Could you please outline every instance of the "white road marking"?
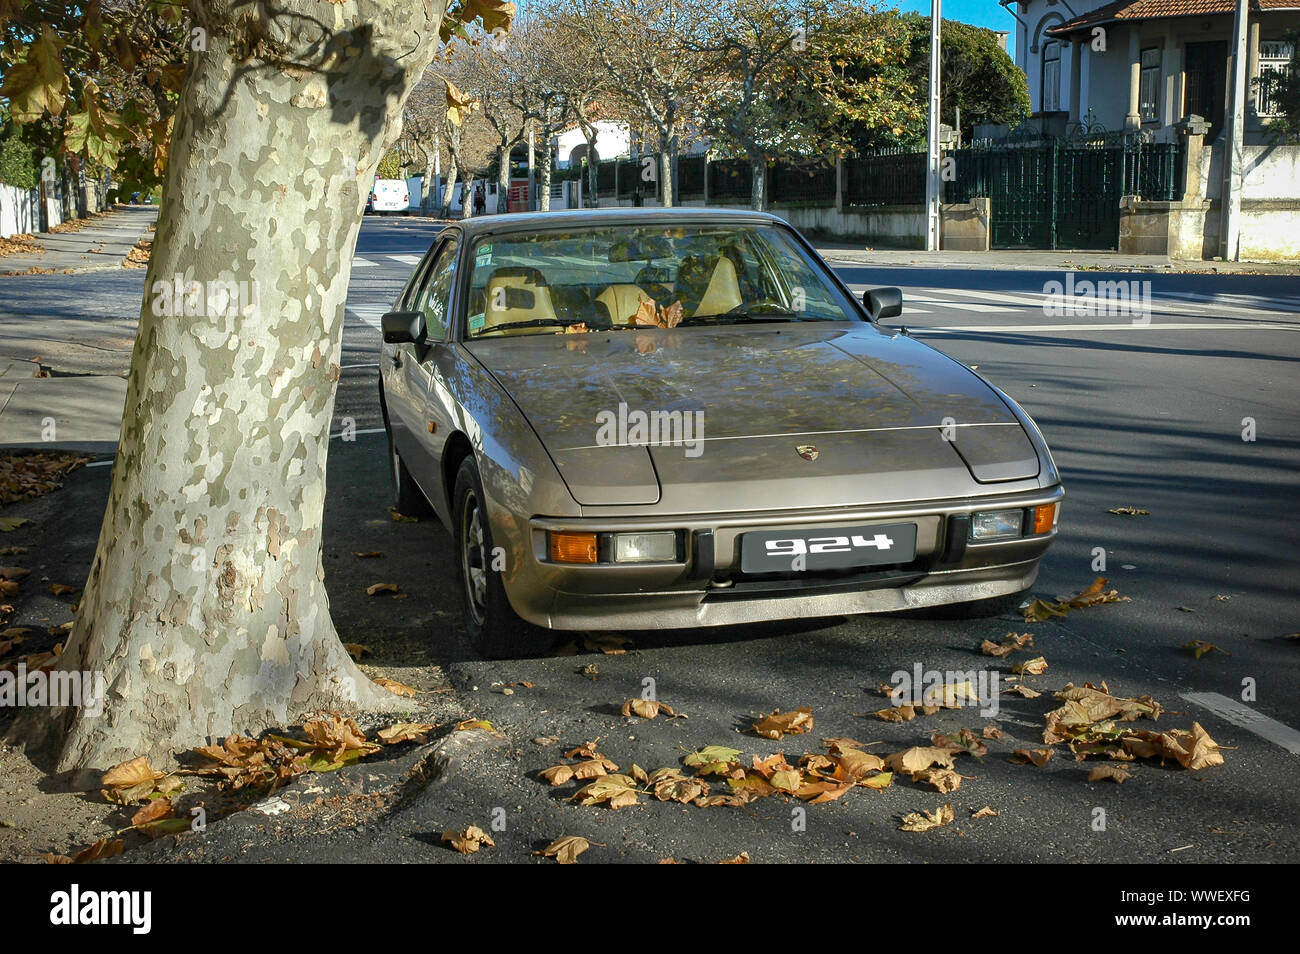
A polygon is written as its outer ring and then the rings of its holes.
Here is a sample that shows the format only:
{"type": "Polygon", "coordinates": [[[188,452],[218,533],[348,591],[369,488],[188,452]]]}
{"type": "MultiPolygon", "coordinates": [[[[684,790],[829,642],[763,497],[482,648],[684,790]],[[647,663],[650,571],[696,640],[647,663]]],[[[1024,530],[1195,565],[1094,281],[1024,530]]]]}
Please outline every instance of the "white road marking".
{"type": "MultiPolygon", "coordinates": [[[[355,435],[364,435],[385,433],[385,428],[371,428],[369,429],[361,429],[351,432],[355,435]]],[[[342,431],[330,434],[330,439],[339,439],[342,435],[342,431]]]]}
{"type": "Polygon", "coordinates": [[[1267,330],[1300,331],[1300,326],[1287,324],[1265,323],[1189,323],[1153,321],[1149,324],[1139,325],[1130,323],[1086,324],[1056,324],[1042,323],[1030,325],[916,326],[908,330],[913,333],[945,332],[980,332],[984,333],[1011,332],[1049,333],[1075,331],[1162,331],[1185,330],[1212,330],[1234,332],[1253,330],[1267,330]]]}
{"type": "Polygon", "coordinates": [[[1293,754],[1300,755],[1300,732],[1249,707],[1240,702],[1217,693],[1182,693],[1181,698],[1207,709],[1227,722],[1250,731],[1264,739],[1281,747],[1293,754]]]}
{"type": "Polygon", "coordinates": [[[386,257],[401,263],[412,266],[417,265],[422,259],[423,255],[407,254],[391,254],[386,257]]]}
{"type": "Polygon", "coordinates": [[[366,267],[375,267],[377,263],[361,257],[357,256],[353,258],[352,266],[353,268],[366,267]]]}
{"type": "Polygon", "coordinates": [[[381,327],[380,317],[390,310],[390,306],[382,304],[356,304],[347,306],[346,310],[356,317],[377,329],[381,327]]]}
{"type": "Polygon", "coordinates": [[[98,467],[111,466],[114,462],[114,458],[90,462],[85,465],[87,468],[94,467],[98,467]]]}
{"type": "MultiPolygon", "coordinates": [[[[978,312],[1005,312],[1008,307],[1003,304],[985,304],[973,302],[947,299],[940,299],[921,297],[914,297],[909,300],[938,308],[978,312]]],[[[904,305],[909,301],[908,296],[904,296],[904,305]]]]}

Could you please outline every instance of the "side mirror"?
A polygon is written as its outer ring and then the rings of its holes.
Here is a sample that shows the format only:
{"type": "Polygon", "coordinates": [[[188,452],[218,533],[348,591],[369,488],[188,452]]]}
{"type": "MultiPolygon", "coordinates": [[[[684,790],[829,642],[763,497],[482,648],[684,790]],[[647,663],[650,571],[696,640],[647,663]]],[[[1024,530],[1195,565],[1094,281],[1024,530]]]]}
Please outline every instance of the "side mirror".
{"type": "Polygon", "coordinates": [[[867,290],[863,295],[863,302],[867,309],[872,321],[878,322],[883,319],[898,317],[902,315],[902,294],[900,289],[896,287],[884,287],[867,290]]]}
{"type": "Polygon", "coordinates": [[[415,311],[393,311],[382,315],[381,324],[383,342],[389,344],[422,343],[426,336],[426,326],[423,312],[415,311]]]}

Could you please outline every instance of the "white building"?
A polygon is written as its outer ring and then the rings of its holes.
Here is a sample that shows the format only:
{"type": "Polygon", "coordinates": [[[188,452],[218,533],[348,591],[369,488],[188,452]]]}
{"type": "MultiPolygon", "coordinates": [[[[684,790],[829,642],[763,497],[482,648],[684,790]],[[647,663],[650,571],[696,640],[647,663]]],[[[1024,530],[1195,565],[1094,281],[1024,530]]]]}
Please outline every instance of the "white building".
{"type": "MultiPolygon", "coordinates": [[[[1027,75],[1033,112],[1064,132],[1072,123],[1110,131],[1146,129],[1157,141],[1174,138],[1173,125],[1193,113],[1211,122],[1208,141],[1216,140],[1222,129],[1230,82],[1234,1],[1220,0],[998,0],[1016,15],[1016,62],[1027,75]]],[[[1247,106],[1247,142],[1263,140],[1263,128],[1277,109],[1268,91],[1268,76],[1288,67],[1293,49],[1285,34],[1300,27],[1300,0],[1249,0],[1247,78],[1250,88],[1247,106]]]]}

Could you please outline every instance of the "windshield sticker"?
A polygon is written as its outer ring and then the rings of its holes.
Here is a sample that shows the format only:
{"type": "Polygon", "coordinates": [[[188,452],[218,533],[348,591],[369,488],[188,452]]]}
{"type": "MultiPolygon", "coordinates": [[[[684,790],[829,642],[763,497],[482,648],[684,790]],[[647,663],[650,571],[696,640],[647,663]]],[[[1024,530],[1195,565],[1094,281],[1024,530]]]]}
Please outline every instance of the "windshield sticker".
{"type": "Polygon", "coordinates": [[[482,330],[486,323],[486,319],[485,314],[477,314],[470,317],[468,322],[469,330],[474,333],[482,330]]]}
{"type": "Polygon", "coordinates": [[[491,265],[492,262],[493,244],[487,244],[479,247],[476,253],[475,263],[476,267],[485,267],[491,265]]]}

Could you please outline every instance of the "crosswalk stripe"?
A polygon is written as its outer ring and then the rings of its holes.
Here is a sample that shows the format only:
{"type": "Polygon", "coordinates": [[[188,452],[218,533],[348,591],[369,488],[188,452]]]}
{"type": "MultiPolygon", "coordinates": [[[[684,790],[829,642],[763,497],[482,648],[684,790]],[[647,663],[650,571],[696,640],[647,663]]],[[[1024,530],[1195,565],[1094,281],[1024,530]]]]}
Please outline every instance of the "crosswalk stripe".
{"type": "Polygon", "coordinates": [[[1025,333],[1051,333],[1075,331],[1150,331],[1195,330],[1212,330],[1233,332],[1255,330],[1300,331],[1300,325],[1262,322],[1222,323],[1161,322],[1153,321],[1148,324],[1120,323],[1078,324],[1055,324],[1043,323],[1028,325],[993,325],[919,326],[908,330],[914,334],[936,332],[1025,333]]]}
{"type": "Polygon", "coordinates": [[[1293,754],[1300,754],[1300,733],[1285,724],[1266,716],[1235,700],[1217,693],[1180,693],[1183,699],[1203,707],[1228,722],[1252,732],[1260,737],[1281,747],[1293,754]]]}
{"type": "Polygon", "coordinates": [[[381,327],[380,318],[389,310],[389,306],[381,304],[359,304],[347,306],[346,310],[351,313],[357,318],[377,329],[381,327]]]}
{"type": "Polygon", "coordinates": [[[422,260],[422,256],[411,254],[390,254],[387,257],[400,263],[413,266],[417,264],[422,260]]]}

